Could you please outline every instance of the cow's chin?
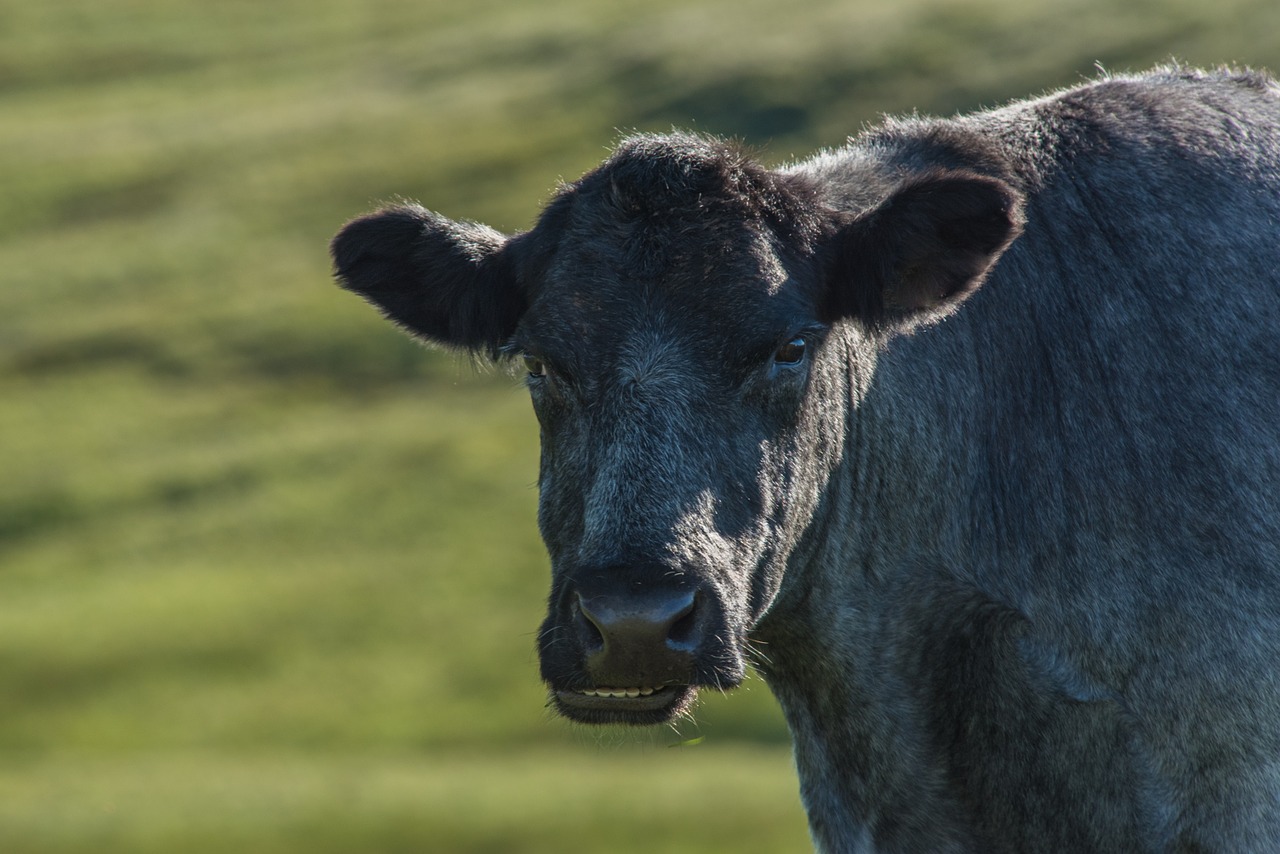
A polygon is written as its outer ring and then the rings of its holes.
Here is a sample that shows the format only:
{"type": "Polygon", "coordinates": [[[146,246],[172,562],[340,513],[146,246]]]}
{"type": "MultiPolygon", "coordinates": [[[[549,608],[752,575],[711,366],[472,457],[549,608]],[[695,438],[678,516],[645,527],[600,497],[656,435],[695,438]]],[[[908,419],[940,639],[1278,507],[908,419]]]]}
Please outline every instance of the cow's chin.
{"type": "Polygon", "coordinates": [[[656,688],[565,690],[551,689],[552,706],[563,716],[578,723],[598,725],[620,725],[643,726],[667,723],[686,712],[693,703],[697,693],[696,685],[669,685],[656,688]]]}

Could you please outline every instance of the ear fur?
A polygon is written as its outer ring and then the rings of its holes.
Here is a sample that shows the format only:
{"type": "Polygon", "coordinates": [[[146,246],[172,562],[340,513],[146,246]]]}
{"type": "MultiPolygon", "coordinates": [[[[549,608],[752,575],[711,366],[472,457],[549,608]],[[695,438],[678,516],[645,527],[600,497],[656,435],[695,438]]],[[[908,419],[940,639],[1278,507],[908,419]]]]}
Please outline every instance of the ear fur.
{"type": "Polygon", "coordinates": [[[488,352],[491,356],[510,337],[527,305],[507,252],[508,238],[484,225],[456,222],[413,204],[385,208],[349,222],[333,239],[330,248],[339,285],[365,298],[392,321],[416,337],[440,344],[488,352]]]}
{"type": "Polygon", "coordinates": [[[872,328],[902,331],[946,316],[978,288],[998,258],[1023,229],[1022,196],[1004,181],[965,170],[936,170],[906,181],[878,206],[839,227],[829,269],[826,309],[830,318],[853,317],[872,328]]]}

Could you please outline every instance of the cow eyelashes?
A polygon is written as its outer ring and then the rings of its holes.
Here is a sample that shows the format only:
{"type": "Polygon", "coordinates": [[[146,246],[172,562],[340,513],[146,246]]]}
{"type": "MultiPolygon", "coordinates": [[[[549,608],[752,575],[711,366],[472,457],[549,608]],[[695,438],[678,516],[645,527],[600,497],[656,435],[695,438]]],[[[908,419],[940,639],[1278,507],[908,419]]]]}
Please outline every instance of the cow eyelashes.
{"type": "Polygon", "coordinates": [[[808,343],[804,336],[796,336],[777,349],[774,354],[774,364],[780,366],[792,366],[800,364],[803,360],[807,351],[808,343]]]}
{"type": "Polygon", "coordinates": [[[545,363],[536,357],[528,353],[522,353],[522,360],[525,368],[530,376],[536,378],[542,378],[546,376],[547,372],[545,363]]]}

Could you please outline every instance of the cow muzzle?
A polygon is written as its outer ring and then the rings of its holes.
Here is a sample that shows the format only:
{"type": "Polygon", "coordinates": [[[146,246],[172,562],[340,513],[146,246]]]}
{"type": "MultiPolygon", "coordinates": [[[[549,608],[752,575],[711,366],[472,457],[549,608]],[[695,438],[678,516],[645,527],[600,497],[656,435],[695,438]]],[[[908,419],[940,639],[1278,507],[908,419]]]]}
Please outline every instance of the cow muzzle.
{"type": "Polygon", "coordinates": [[[585,574],[585,580],[564,590],[544,627],[542,651],[543,675],[551,688],[554,705],[564,716],[585,723],[653,724],[670,720],[690,707],[700,683],[732,688],[740,682],[744,671],[739,650],[732,648],[719,597],[707,587],[685,584],[666,578],[653,583],[624,570],[585,574]]]}

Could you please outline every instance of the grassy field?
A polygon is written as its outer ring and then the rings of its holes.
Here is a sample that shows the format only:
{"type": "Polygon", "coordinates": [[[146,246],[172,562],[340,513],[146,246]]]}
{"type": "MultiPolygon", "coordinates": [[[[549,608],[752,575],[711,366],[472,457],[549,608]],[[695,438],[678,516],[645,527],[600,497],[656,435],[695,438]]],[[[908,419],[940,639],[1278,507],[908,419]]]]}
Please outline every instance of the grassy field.
{"type": "Polygon", "coordinates": [[[642,6],[582,0],[436,2],[0,0],[0,506],[0,852],[323,852],[789,851],[808,847],[784,726],[764,686],[704,701],[695,721],[672,731],[595,733],[552,720],[543,707],[533,642],[545,598],[547,567],[534,525],[537,434],[527,401],[513,379],[407,342],[330,282],[325,242],[346,218],[398,196],[510,230],[526,228],[558,179],[575,176],[602,158],[621,132],[686,127],[742,137],[775,162],[834,144],[887,111],[955,112],[1078,81],[1095,68],[1134,69],[1167,59],[1280,67],[1280,5],[1270,0],[1163,0],[1159,2],[926,0],[781,3],[758,0],[654,0],[642,6]]]}

